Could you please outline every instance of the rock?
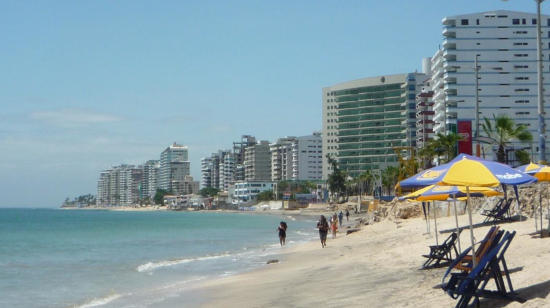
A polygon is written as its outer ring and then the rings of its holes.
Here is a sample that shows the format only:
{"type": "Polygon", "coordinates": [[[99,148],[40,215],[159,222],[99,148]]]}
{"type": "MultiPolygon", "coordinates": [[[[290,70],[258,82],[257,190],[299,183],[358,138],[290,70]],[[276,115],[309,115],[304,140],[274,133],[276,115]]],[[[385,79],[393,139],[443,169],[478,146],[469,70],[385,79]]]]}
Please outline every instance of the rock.
{"type": "Polygon", "coordinates": [[[349,229],[348,231],[347,229],[346,235],[356,232],[360,231],[360,229],[349,229]]]}
{"type": "Polygon", "coordinates": [[[279,260],[275,259],[273,260],[271,260],[267,261],[267,264],[279,263],[279,260]]]}

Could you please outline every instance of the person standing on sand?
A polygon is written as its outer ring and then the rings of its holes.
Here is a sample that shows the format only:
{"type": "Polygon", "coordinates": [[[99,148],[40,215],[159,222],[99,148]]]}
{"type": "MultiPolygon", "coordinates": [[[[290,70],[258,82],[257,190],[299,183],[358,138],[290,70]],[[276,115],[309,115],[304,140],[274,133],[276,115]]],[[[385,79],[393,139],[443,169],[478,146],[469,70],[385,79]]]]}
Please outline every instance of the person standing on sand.
{"type": "Polygon", "coordinates": [[[342,210],[339,214],[339,223],[340,227],[342,227],[343,217],[344,216],[342,210]]]}
{"type": "Polygon", "coordinates": [[[317,227],[319,230],[320,239],[323,249],[326,245],[326,241],[328,230],[329,228],[328,223],[324,215],[322,215],[320,216],[320,220],[317,224],[317,227]]]}
{"type": "Polygon", "coordinates": [[[345,213],[348,223],[349,221],[350,214],[348,210],[346,208],[346,215],[345,213]]]}
{"type": "Polygon", "coordinates": [[[334,240],[336,237],[336,233],[338,229],[338,220],[336,212],[331,219],[331,223],[332,237],[334,240]]]}
{"type": "Polygon", "coordinates": [[[286,234],[287,226],[286,222],[282,221],[281,221],[279,226],[277,230],[279,233],[280,245],[282,246],[286,245],[285,240],[286,242],[286,234]]]}

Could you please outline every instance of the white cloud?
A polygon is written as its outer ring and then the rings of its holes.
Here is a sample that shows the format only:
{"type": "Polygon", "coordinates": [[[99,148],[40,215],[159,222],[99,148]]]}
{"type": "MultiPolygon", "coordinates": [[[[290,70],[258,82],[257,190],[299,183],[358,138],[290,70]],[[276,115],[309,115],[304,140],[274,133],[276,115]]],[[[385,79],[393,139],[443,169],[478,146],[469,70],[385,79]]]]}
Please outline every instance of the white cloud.
{"type": "Polygon", "coordinates": [[[56,126],[79,126],[97,123],[112,122],[116,122],[124,120],[124,118],[118,116],[105,113],[97,112],[86,109],[70,108],[60,108],[62,109],[50,110],[34,111],[30,113],[30,117],[35,120],[42,121],[45,123],[56,126]]]}

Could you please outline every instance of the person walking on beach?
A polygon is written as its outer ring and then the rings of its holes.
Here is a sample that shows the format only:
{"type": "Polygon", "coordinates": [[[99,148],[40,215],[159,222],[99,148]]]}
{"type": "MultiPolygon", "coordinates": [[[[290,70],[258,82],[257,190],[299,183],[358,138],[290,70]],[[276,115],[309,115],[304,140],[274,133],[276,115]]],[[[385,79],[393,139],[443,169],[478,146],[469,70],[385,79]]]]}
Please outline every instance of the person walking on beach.
{"type": "Polygon", "coordinates": [[[279,234],[280,244],[282,246],[286,245],[285,241],[286,239],[286,234],[287,226],[286,222],[282,221],[281,221],[279,226],[277,230],[279,234]]]}
{"type": "Polygon", "coordinates": [[[323,248],[326,246],[326,242],[328,230],[329,228],[328,223],[324,215],[322,215],[320,216],[320,220],[317,224],[317,228],[319,229],[320,240],[323,248]]]}
{"type": "Polygon", "coordinates": [[[345,213],[348,223],[349,221],[350,214],[348,210],[346,208],[346,215],[345,213]]]}
{"type": "Polygon", "coordinates": [[[336,237],[336,233],[338,229],[338,220],[336,212],[331,219],[331,223],[332,237],[334,240],[336,237]]]}
{"type": "Polygon", "coordinates": [[[339,224],[341,228],[343,220],[343,215],[344,217],[342,210],[339,214],[339,224]]]}

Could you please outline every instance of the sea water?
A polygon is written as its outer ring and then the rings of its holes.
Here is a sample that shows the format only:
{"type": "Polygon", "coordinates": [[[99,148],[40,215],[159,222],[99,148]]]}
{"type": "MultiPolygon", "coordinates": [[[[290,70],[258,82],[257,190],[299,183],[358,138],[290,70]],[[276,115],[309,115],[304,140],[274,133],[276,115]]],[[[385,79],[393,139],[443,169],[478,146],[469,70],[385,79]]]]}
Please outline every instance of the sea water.
{"type": "Polygon", "coordinates": [[[204,302],[205,297],[195,289],[206,281],[248,270],[265,265],[270,256],[282,251],[276,230],[282,219],[288,223],[287,242],[289,246],[312,240],[316,236],[314,217],[271,215],[260,215],[249,213],[151,211],[138,212],[89,210],[12,209],[0,209],[0,307],[34,307],[54,308],[75,307],[83,308],[94,307],[162,307],[164,303],[178,299],[178,307],[192,307],[204,302]]]}

